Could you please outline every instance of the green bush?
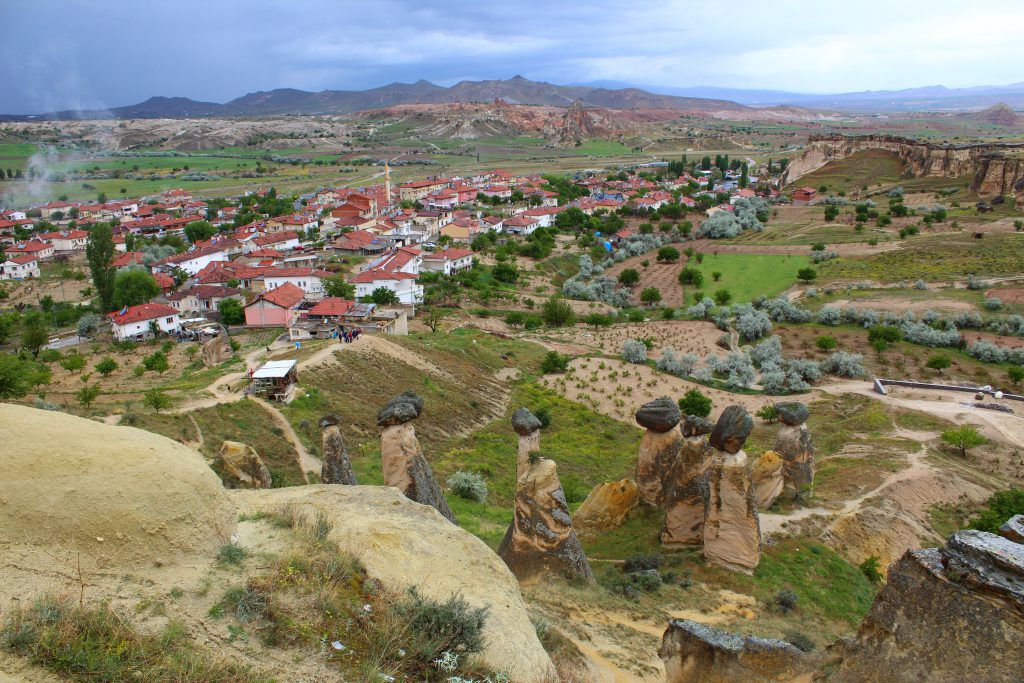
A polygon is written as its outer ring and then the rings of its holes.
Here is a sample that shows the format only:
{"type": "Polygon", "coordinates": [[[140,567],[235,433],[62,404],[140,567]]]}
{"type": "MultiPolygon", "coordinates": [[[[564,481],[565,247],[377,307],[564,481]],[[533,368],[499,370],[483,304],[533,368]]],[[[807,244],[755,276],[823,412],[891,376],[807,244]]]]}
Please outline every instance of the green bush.
{"type": "Polygon", "coordinates": [[[802,633],[798,632],[791,632],[786,635],[785,640],[798,649],[806,653],[814,651],[816,647],[815,643],[809,637],[802,633]]]}
{"type": "Polygon", "coordinates": [[[459,470],[447,479],[447,485],[454,494],[459,497],[468,500],[472,500],[481,503],[487,503],[488,491],[487,485],[484,479],[480,474],[463,471],[459,470]]]}
{"type": "Polygon", "coordinates": [[[775,596],[775,603],[783,613],[787,613],[795,609],[798,601],[798,595],[792,590],[788,589],[784,589],[775,596]]]}
{"type": "Polygon", "coordinates": [[[405,598],[392,608],[408,627],[406,634],[412,637],[404,646],[410,663],[426,670],[445,653],[470,654],[480,652],[484,648],[483,628],[490,608],[473,608],[460,596],[454,596],[442,603],[421,597],[413,586],[405,598]]]}
{"type": "Polygon", "coordinates": [[[544,374],[565,372],[568,366],[570,356],[561,354],[555,351],[549,351],[541,362],[541,370],[544,374]]]}
{"type": "Polygon", "coordinates": [[[706,417],[710,414],[712,406],[712,400],[697,389],[692,389],[687,391],[683,398],[679,399],[678,404],[681,411],[684,415],[694,415],[702,417],[706,417]]]}
{"type": "Polygon", "coordinates": [[[867,579],[875,583],[881,582],[883,578],[883,575],[880,569],[880,558],[876,556],[869,556],[858,566],[867,579]]]}
{"type": "Polygon", "coordinates": [[[992,533],[998,533],[999,528],[1011,517],[1020,514],[1024,514],[1024,489],[1012,488],[1007,490],[996,492],[989,497],[985,503],[986,507],[972,518],[969,523],[969,528],[985,531],[992,533]]]}

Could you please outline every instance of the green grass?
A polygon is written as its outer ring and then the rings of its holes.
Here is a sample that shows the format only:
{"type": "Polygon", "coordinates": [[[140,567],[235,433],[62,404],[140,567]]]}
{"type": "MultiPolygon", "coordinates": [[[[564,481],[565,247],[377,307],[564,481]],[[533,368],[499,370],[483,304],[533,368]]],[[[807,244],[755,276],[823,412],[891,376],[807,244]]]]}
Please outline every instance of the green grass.
{"type": "Polygon", "coordinates": [[[570,149],[582,154],[596,156],[608,156],[627,155],[631,153],[630,148],[624,144],[616,141],[595,139],[591,139],[581,145],[570,149]]]}
{"type": "MultiPolygon", "coordinates": [[[[704,281],[700,289],[709,296],[721,289],[728,289],[732,295],[732,303],[748,302],[760,296],[775,296],[795,283],[797,271],[810,263],[806,256],[789,255],[785,256],[746,254],[714,254],[712,244],[712,251],[706,252],[702,264],[697,264],[695,260],[690,261],[689,266],[698,269],[704,276],[704,281]],[[721,280],[716,283],[713,279],[712,272],[721,272],[721,280]]],[[[689,295],[693,290],[692,285],[688,290],[689,295]]]]}
{"type": "Polygon", "coordinates": [[[823,167],[799,178],[790,184],[794,187],[810,187],[817,188],[826,184],[830,190],[842,190],[848,192],[858,190],[865,185],[872,189],[875,185],[896,183],[904,171],[904,165],[895,154],[884,150],[866,150],[851,155],[841,160],[830,162],[823,167]]]}
{"type": "Polygon", "coordinates": [[[173,683],[186,680],[198,683],[258,683],[272,680],[244,665],[220,659],[202,649],[190,639],[184,625],[173,622],[154,632],[152,627],[141,633],[109,606],[82,607],[67,599],[45,598],[30,607],[10,612],[0,636],[0,648],[25,657],[35,665],[76,681],[151,681],[155,683],[173,683]]]}

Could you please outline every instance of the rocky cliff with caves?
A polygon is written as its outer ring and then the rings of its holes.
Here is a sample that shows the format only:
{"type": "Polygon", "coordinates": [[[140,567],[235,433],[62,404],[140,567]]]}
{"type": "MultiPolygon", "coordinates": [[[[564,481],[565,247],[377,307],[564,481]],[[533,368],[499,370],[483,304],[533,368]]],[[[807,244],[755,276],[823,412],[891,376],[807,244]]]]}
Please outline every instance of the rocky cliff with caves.
{"type": "Polygon", "coordinates": [[[908,177],[950,177],[973,176],[972,189],[984,198],[1010,193],[1024,197],[1024,144],[997,144],[941,145],[896,136],[878,135],[851,136],[839,135],[810,136],[803,155],[791,163],[786,173],[785,182],[790,183],[834,161],[838,161],[857,153],[870,150],[888,151],[898,157],[905,167],[904,174],[908,177]]]}

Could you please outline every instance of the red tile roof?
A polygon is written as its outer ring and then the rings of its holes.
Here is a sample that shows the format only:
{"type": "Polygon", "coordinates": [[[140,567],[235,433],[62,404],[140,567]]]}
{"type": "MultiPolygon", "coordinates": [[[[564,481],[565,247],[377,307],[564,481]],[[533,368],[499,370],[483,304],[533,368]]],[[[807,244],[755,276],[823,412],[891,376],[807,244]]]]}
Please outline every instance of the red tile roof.
{"type": "Polygon", "coordinates": [[[455,260],[469,256],[473,256],[475,252],[471,250],[450,248],[449,249],[423,255],[424,260],[455,260]]]}
{"type": "Polygon", "coordinates": [[[330,317],[343,315],[354,305],[354,301],[350,301],[337,297],[326,297],[320,301],[308,311],[308,316],[323,317],[330,317]]]}
{"type": "Polygon", "coordinates": [[[250,306],[262,300],[287,309],[293,308],[304,299],[305,294],[302,289],[290,283],[286,283],[274,289],[263,292],[246,306],[250,306]]]}
{"type": "Polygon", "coordinates": [[[152,303],[148,303],[130,307],[122,314],[120,311],[107,314],[115,325],[123,325],[150,320],[163,317],[177,316],[179,312],[168,306],[152,303]]]}

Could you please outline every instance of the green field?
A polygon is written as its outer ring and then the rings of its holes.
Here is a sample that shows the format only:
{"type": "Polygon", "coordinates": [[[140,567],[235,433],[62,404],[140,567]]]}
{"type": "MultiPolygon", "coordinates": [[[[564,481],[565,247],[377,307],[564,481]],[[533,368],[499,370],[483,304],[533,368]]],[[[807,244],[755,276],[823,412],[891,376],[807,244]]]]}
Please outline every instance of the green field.
{"type": "Polygon", "coordinates": [[[825,184],[830,190],[851,192],[866,186],[870,189],[883,184],[892,184],[899,180],[904,170],[904,166],[897,156],[889,152],[881,150],[868,150],[853,154],[843,159],[831,162],[824,167],[801,177],[791,184],[794,186],[819,188],[825,184]]]}
{"type": "Polygon", "coordinates": [[[694,267],[704,275],[704,281],[701,289],[709,296],[722,288],[731,291],[733,303],[749,302],[762,295],[772,297],[789,288],[796,280],[797,271],[809,265],[809,260],[807,256],[787,255],[715,254],[712,250],[704,253],[703,264],[697,264],[695,260],[690,261],[689,267],[694,267]],[[713,278],[713,272],[721,272],[721,279],[716,283],[713,278]]]}

